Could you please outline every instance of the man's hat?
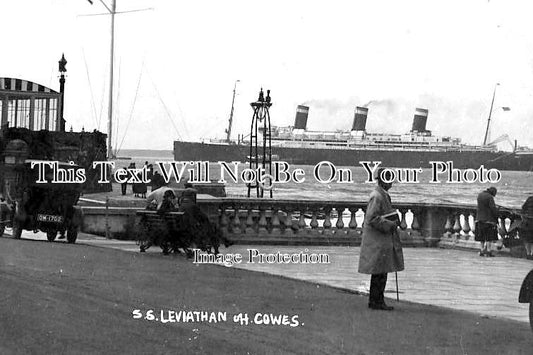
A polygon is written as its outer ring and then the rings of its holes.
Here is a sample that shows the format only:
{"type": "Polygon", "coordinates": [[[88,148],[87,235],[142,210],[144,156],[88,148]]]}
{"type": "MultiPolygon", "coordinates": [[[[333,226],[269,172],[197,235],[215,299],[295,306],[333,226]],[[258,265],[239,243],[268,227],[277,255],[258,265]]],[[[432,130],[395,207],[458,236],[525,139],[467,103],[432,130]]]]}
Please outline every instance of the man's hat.
{"type": "MultiPolygon", "coordinates": [[[[379,182],[384,182],[382,179],[382,172],[387,169],[383,167],[379,167],[375,172],[374,178],[379,182]]],[[[392,174],[388,169],[385,173],[386,177],[390,177],[390,174],[392,174]]]]}
{"type": "Polygon", "coordinates": [[[167,190],[166,192],[165,190],[163,197],[165,198],[169,197],[171,198],[175,198],[175,195],[173,191],[171,190],[167,190]]]}

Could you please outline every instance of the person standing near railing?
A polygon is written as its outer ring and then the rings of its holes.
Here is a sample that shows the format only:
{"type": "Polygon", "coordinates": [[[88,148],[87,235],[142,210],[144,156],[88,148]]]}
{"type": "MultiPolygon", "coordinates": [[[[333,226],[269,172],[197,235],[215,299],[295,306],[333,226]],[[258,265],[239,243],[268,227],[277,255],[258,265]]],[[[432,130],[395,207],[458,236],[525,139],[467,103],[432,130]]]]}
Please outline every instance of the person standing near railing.
{"type": "MultiPolygon", "coordinates": [[[[121,193],[122,195],[126,195],[127,193],[127,180],[121,183],[121,193]]],[[[126,170],[129,168],[125,167],[122,169],[126,170]]]]}
{"type": "Polygon", "coordinates": [[[384,292],[387,280],[387,273],[404,270],[404,264],[402,247],[397,230],[400,223],[397,213],[392,207],[391,203],[391,199],[387,191],[392,187],[392,183],[383,181],[389,179],[381,175],[387,175],[387,171],[382,171],[385,169],[381,168],[377,172],[377,177],[378,185],[370,196],[365,215],[364,222],[363,237],[360,252],[358,273],[371,274],[369,300],[368,307],[372,309],[383,310],[393,310],[393,307],[386,304],[384,300],[384,292]],[[393,218],[395,213],[396,218],[393,218]]]}
{"type": "Polygon", "coordinates": [[[478,194],[477,201],[476,230],[475,228],[475,240],[481,242],[480,256],[486,256],[493,257],[492,248],[492,243],[498,240],[498,232],[497,228],[499,211],[495,203],[494,198],[498,190],[494,187],[489,187],[488,189],[478,194]]]}
{"type": "Polygon", "coordinates": [[[526,255],[527,259],[533,260],[533,195],[528,197],[522,207],[521,215],[522,221],[519,227],[520,239],[523,240],[526,251],[526,255]]]}

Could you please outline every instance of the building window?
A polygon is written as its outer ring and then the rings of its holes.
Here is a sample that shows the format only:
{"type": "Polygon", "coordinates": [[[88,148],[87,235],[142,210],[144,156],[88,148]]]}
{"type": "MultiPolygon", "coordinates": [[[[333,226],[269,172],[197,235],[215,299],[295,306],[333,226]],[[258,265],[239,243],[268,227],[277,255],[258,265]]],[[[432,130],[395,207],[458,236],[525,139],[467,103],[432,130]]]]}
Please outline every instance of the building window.
{"type": "Polygon", "coordinates": [[[9,100],[8,105],[8,111],[7,113],[9,125],[11,127],[29,128],[30,118],[30,111],[31,99],[16,99],[14,100],[9,100]]]}
{"type": "Polygon", "coordinates": [[[46,124],[46,116],[47,110],[46,103],[46,99],[36,99],[35,101],[34,112],[34,127],[31,128],[34,130],[42,130],[47,129],[46,124]]]}
{"type": "Polygon", "coordinates": [[[57,120],[57,111],[58,99],[53,98],[55,99],[50,99],[49,116],[49,125],[48,129],[52,131],[56,131],[57,129],[57,124],[56,126],[57,120]]]}

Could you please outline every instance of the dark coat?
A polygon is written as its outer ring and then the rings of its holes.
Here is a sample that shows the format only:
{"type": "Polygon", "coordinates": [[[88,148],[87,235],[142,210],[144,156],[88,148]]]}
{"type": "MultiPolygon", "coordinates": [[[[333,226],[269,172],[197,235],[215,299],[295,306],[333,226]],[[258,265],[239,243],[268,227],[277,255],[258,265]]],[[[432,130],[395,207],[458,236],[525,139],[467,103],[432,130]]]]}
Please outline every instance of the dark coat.
{"type": "Polygon", "coordinates": [[[179,204],[180,206],[184,206],[195,205],[197,200],[197,190],[193,188],[186,188],[182,193],[179,199],[179,204]]]}
{"type": "Polygon", "coordinates": [[[533,196],[530,196],[525,202],[522,207],[522,212],[521,210],[522,218],[522,229],[525,230],[533,231],[533,196]]]}
{"type": "Polygon", "coordinates": [[[168,212],[172,212],[177,211],[177,209],[174,204],[172,200],[167,198],[168,199],[164,199],[160,206],[158,207],[157,212],[159,214],[164,214],[168,212]]]}
{"type": "Polygon", "coordinates": [[[494,196],[486,190],[478,194],[477,200],[477,213],[476,220],[480,222],[487,222],[493,224],[497,224],[498,220],[498,210],[495,204],[494,200],[494,196]]]}
{"type": "Polygon", "coordinates": [[[404,264],[402,247],[397,230],[396,222],[390,221],[382,216],[393,211],[391,204],[390,197],[384,189],[379,186],[371,193],[364,220],[363,237],[361,245],[358,272],[366,274],[379,274],[404,270],[404,264]]]}
{"type": "Polygon", "coordinates": [[[529,243],[533,243],[533,196],[530,196],[525,202],[522,207],[521,216],[522,221],[519,226],[520,238],[524,240],[525,242],[529,243]]]}

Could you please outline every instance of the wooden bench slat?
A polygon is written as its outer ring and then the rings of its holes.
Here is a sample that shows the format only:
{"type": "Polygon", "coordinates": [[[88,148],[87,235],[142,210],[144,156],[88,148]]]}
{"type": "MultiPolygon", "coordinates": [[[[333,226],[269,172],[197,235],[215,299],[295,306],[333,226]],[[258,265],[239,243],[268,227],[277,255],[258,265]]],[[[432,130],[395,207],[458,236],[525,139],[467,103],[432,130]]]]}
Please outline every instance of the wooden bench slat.
{"type": "Polygon", "coordinates": [[[156,211],[146,210],[136,211],[137,215],[141,216],[140,224],[142,229],[149,233],[170,233],[177,232],[181,231],[183,223],[184,212],[168,212],[164,214],[160,214],[156,211]]]}

